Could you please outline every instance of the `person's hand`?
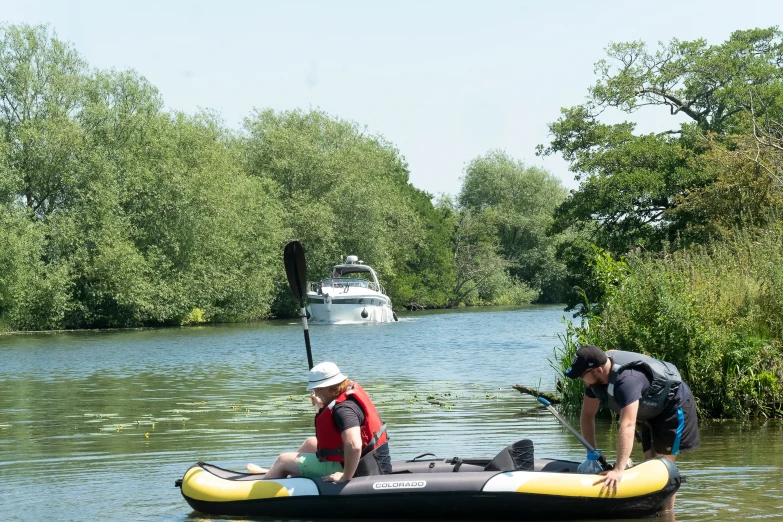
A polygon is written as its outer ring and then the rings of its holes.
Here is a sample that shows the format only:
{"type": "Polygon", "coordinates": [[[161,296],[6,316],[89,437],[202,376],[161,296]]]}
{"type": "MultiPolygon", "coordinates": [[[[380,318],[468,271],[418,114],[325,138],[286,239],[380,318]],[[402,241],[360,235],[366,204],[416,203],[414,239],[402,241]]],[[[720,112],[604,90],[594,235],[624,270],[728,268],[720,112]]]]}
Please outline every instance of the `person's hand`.
{"type": "Polygon", "coordinates": [[[322,480],[327,481],[335,482],[335,483],[343,481],[344,472],[335,472],[330,475],[322,477],[322,480]]]}
{"type": "Polygon", "coordinates": [[[603,483],[602,487],[599,493],[599,495],[603,494],[604,490],[606,490],[606,496],[610,495],[614,496],[617,494],[618,486],[624,473],[624,469],[613,469],[610,471],[601,472],[602,478],[601,478],[592,484],[595,485],[603,483]]]}
{"type": "Polygon", "coordinates": [[[314,392],[310,394],[310,399],[311,403],[315,406],[316,410],[321,410],[319,409],[323,408],[323,404],[319,397],[316,396],[314,392]]]}

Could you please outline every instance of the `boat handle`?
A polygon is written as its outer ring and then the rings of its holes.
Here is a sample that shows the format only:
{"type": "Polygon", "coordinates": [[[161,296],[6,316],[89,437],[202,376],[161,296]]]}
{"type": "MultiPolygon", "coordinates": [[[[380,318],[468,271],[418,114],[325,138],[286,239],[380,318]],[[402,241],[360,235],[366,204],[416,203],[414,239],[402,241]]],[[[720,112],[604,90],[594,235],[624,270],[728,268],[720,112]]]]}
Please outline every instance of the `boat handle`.
{"type": "Polygon", "coordinates": [[[424,453],[413,458],[412,461],[415,461],[420,458],[426,456],[431,456],[437,459],[437,457],[435,454],[431,453],[424,453]]]}

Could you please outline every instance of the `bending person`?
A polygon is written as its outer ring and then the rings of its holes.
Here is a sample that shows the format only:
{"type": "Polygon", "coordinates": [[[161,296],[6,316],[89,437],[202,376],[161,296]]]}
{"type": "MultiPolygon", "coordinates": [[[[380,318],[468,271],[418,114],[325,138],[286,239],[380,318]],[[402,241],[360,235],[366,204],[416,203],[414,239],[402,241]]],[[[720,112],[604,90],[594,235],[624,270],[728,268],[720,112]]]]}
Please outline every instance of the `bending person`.
{"type": "MultiPolygon", "coordinates": [[[[616,492],[620,483],[633,446],[636,423],[641,424],[643,452],[646,461],[660,454],[674,462],[678,454],[695,449],[699,446],[698,422],[694,399],[690,389],[681,379],[679,372],[674,365],[638,353],[613,350],[605,352],[593,345],[584,345],[577,350],[571,365],[564,373],[566,377],[581,380],[586,384],[580,420],[582,435],[592,446],[596,448],[594,418],[601,404],[620,415],[617,456],[613,470],[603,473],[604,477],[595,483],[603,483],[601,491],[616,492]]],[[[672,495],[663,506],[664,510],[673,510],[676,495],[672,495]]]]}
{"type": "MultiPolygon", "coordinates": [[[[347,379],[333,362],[323,362],[310,369],[308,390],[312,390],[311,400],[318,410],[315,416],[315,437],[308,437],[297,452],[282,453],[266,473],[265,479],[292,477],[321,478],[335,482],[348,481],[357,475],[384,474],[391,473],[391,463],[388,447],[386,428],[370,398],[360,385],[347,379]]],[[[249,463],[248,470],[252,473],[265,472],[262,468],[249,463]]]]}

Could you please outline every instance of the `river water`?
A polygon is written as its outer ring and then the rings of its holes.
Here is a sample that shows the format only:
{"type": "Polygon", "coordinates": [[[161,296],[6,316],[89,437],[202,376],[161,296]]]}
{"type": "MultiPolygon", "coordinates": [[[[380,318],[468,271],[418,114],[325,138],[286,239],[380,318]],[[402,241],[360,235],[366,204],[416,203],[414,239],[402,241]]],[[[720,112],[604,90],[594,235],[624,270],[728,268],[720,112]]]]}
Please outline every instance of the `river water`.
{"type": "MultiPolygon", "coordinates": [[[[312,431],[312,409],[306,399],[307,364],[300,322],[273,321],[261,323],[184,328],[0,336],[0,502],[5,520],[152,520],[194,521],[205,519],[191,510],[174,484],[192,463],[200,460],[239,470],[249,461],[268,466],[279,452],[295,449],[312,431]]],[[[370,325],[317,325],[310,327],[315,362],[330,360],[369,390],[390,428],[392,459],[406,459],[428,451],[443,457],[492,456],[509,443],[522,438],[533,439],[537,455],[582,460],[585,454],[578,442],[531,399],[510,388],[515,382],[552,391],[556,375],[548,363],[564,327],[561,307],[533,307],[521,309],[489,309],[409,314],[398,323],[370,325]]],[[[701,449],[678,458],[681,473],[688,478],[677,499],[676,521],[783,518],[783,425],[779,421],[735,423],[701,422],[701,449]]],[[[598,423],[598,445],[614,456],[617,432],[607,421],[598,423]]],[[[633,458],[642,460],[638,444],[633,458]]]]}

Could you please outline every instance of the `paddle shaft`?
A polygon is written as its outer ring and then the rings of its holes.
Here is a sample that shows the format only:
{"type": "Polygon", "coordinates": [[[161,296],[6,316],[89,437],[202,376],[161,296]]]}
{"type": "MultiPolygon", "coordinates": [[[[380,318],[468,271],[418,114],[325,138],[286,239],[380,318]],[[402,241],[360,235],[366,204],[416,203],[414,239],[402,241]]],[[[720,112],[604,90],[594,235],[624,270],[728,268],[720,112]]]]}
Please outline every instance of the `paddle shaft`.
{"type": "Polygon", "coordinates": [[[300,311],[302,319],[306,348],[309,368],[312,369],[314,365],[312,356],[311,349],[307,319],[307,312],[303,302],[300,311]]]}
{"type": "Polygon", "coordinates": [[[538,397],[537,399],[549,412],[553,414],[558,421],[575,436],[584,447],[589,451],[593,451],[595,448],[574,428],[552,407],[550,402],[542,397],[538,397]]]}
{"type": "MultiPolygon", "coordinates": [[[[584,447],[589,451],[593,451],[595,450],[590,443],[557,412],[551,405],[549,401],[542,397],[537,397],[538,402],[545,406],[548,411],[553,414],[558,421],[575,436],[584,447]]],[[[599,461],[605,469],[610,469],[608,464],[604,455],[600,455],[599,461]]]]}

